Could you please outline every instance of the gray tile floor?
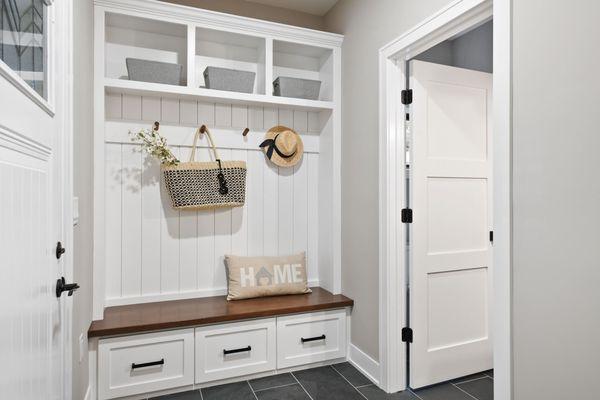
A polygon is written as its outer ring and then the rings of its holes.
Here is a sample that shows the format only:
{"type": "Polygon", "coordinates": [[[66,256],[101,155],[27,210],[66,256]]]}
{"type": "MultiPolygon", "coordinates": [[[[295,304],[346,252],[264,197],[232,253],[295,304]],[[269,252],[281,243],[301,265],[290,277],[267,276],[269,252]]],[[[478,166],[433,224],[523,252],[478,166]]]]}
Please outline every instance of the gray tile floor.
{"type": "Polygon", "coordinates": [[[393,394],[388,394],[382,391],[351,365],[347,362],[328,366],[282,374],[246,381],[200,389],[167,396],[156,397],[149,400],[356,400],[493,400],[493,371],[473,375],[445,383],[414,391],[410,390],[393,394]]]}

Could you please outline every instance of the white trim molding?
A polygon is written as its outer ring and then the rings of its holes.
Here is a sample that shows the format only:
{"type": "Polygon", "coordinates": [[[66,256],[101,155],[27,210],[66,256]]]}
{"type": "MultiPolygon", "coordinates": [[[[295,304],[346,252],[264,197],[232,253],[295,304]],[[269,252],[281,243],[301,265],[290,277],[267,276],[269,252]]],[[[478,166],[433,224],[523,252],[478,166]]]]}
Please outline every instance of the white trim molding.
{"type": "Polygon", "coordinates": [[[0,147],[4,147],[41,160],[44,161],[48,161],[52,153],[52,149],[41,143],[35,141],[1,124],[0,125],[0,147]]]}
{"type": "Polygon", "coordinates": [[[26,83],[24,79],[20,76],[5,63],[0,59],[0,75],[4,78],[47,113],[51,116],[54,116],[55,112],[54,107],[45,99],[26,83]]]}
{"type": "Polygon", "coordinates": [[[343,40],[343,35],[325,32],[240,16],[233,16],[229,14],[180,5],[166,3],[154,0],[94,0],[95,5],[117,10],[121,13],[143,17],[148,14],[152,15],[155,19],[159,17],[166,21],[186,22],[199,24],[208,29],[235,31],[253,36],[260,34],[284,39],[289,42],[300,43],[311,42],[316,45],[334,48],[340,46],[343,40]]]}
{"type": "Polygon", "coordinates": [[[500,400],[511,400],[511,271],[511,196],[510,184],[511,164],[511,35],[511,0],[455,0],[432,16],[381,48],[379,52],[380,150],[380,211],[379,215],[380,235],[379,331],[380,341],[379,358],[381,374],[379,386],[387,392],[396,392],[407,388],[406,373],[406,346],[401,340],[401,330],[406,321],[407,269],[406,257],[407,251],[405,226],[401,222],[399,212],[405,205],[405,130],[404,111],[399,98],[406,81],[405,61],[445,40],[494,18],[494,219],[495,223],[494,260],[495,269],[494,282],[494,362],[495,372],[500,378],[495,381],[495,399],[500,400]]]}
{"type": "Polygon", "coordinates": [[[350,343],[348,353],[348,361],[364,375],[372,381],[376,385],[380,385],[380,364],[356,346],[350,343]]]}

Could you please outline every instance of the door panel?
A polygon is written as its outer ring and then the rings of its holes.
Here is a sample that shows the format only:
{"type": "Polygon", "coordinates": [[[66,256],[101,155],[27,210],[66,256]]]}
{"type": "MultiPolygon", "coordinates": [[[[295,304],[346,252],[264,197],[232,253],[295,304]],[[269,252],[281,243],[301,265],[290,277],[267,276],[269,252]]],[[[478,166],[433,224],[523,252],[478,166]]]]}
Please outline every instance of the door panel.
{"type": "Polygon", "coordinates": [[[412,60],[410,64],[410,86],[413,90],[412,119],[412,206],[414,217],[411,234],[413,250],[410,266],[410,324],[414,334],[410,355],[410,384],[414,389],[492,368],[491,311],[492,281],[491,250],[488,233],[491,229],[491,115],[492,75],[484,73],[412,60]]]}
{"type": "Polygon", "coordinates": [[[46,72],[51,69],[56,72],[59,57],[50,57],[47,40],[52,24],[50,14],[55,6],[43,1],[11,1],[1,2],[1,11],[5,17],[0,24],[2,35],[0,40],[0,144],[0,274],[4,282],[0,294],[0,356],[0,397],[8,399],[68,399],[64,386],[64,333],[66,328],[64,306],[55,294],[56,281],[63,273],[62,260],[56,260],[55,245],[63,236],[61,192],[65,178],[59,169],[60,139],[58,120],[48,108],[39,105],[48,103],[46,72]]]}

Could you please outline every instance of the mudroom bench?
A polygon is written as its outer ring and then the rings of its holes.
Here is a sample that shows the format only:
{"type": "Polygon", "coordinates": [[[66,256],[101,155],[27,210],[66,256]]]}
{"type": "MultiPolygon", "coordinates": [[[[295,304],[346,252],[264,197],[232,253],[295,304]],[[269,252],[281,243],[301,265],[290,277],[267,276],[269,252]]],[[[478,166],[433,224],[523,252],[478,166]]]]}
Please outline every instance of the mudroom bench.
{"type": "Polygon", "coordinates": [[[349,313],[354,301],[342,295],[335,295],[319,287],[313,287],[311,294],[269,297],[234,301],[229,301],[223,296],[109,307],[105,311],[104,319],[92,323],[88,333],[97,355],[97,399],[108,399],[159,394],[216,384],[254,375],[258,376],[321,363],[335,362],[345,359],[347,354],[349,313]]]}

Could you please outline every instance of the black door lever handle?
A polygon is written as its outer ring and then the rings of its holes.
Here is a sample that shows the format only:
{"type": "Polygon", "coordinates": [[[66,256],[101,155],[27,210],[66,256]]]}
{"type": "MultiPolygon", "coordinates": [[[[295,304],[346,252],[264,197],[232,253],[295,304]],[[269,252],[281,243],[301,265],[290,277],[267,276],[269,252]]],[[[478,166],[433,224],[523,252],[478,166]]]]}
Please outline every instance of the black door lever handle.
{"type": "Polygon", "coordinates": [[[56,295],[59,299],[60,298],[63,292],[68,292],[68,296],[72,296],[74,291],[75,291],[81,287],[76,283],[66,284],[65,278],[61,276],[61,278],[57,280],[56,287],[56,295]]]}

